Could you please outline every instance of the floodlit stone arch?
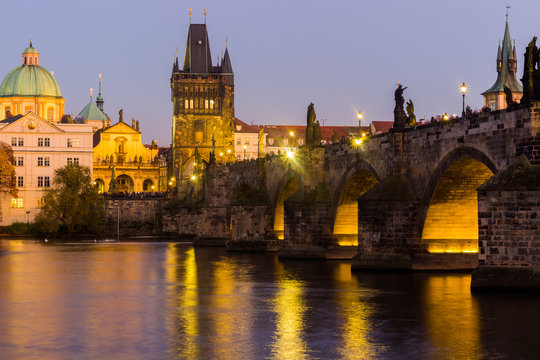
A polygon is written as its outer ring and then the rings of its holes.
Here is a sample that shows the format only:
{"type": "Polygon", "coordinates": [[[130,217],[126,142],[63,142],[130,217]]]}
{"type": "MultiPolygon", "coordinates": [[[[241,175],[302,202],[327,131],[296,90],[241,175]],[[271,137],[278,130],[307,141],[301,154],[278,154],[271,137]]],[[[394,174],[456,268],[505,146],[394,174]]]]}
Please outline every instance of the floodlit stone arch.
{"type": "Polygon", "coordinates": [[[419,215],[422,243],[426,244],[428,251],[434,253],[457,253],[468,252],[473,253],[478,251],[478,209],[476,188],[489,179],[497,170],[492,160],[482,152],[474,148],[468,147],[463,147],[454,150],[443,158],[432,175],[425,193],[420,203],[419,215]]]}

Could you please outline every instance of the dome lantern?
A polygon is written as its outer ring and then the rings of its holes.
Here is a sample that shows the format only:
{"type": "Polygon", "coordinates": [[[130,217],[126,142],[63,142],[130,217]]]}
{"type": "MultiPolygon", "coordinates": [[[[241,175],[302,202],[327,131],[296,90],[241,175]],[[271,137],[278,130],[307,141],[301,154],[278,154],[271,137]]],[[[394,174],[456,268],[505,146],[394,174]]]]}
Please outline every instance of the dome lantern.
{"type": "Polygon", "coordinates": [[[30,45],[24,50],[22,54],[23,58],[23,65],[30,65],[34,66],[35,65],[39,65],[39,52],[34,48],[32,44],[32,40],[30,40],[30,45]]]}

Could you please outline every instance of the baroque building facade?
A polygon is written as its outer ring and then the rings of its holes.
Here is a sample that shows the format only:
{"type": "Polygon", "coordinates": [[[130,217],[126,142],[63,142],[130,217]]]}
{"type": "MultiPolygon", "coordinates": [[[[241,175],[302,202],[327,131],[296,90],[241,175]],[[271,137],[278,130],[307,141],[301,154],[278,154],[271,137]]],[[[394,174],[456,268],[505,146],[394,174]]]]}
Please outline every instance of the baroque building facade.
{"type": "Polygon", "coordinates": [[[219,162],[229,162],[235,160],[234,147],[234,76],[228,50],[226,47],[222,60],[213,66],[206,24],[190,24],[183,65],[180,70],[177,56],[174,61],[170,82],[173,107],[172,132],[172,145],[170,161],[170,178],[176,180],[175,186],[180,186],[195,172],[197,166],[202,166],[198,162],[209,161],[212,150],[217,154],[223,153],[224,155],[215,159],[219,162]]]}

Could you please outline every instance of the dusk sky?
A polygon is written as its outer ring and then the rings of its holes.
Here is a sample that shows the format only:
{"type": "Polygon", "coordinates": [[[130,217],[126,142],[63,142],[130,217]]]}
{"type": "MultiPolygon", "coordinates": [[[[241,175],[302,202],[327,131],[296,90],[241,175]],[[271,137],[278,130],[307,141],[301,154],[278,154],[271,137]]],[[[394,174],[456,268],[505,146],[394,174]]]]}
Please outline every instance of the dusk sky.
{"type": "Polygon", "coordinates": [[[21,63],[21,53],[31,38],[40,53],[40,64],[54,73],[66,102],[65,111],[75,116],[89,102],[89,88],[93,87],[97,96],[98,74],[103,73],[104,110],[116,123],[120,107],[124,109],[124,118],[140,120],[144,143],[156,138],[160,145],[170,145],[172,109],[169,84],[173,58],[176,48],[182,64],[189,23],[188,8],[193,7],[192,23],[204,23],[203,8],[208,8],[207,20],[213,60],[221,53],[227,36],[235,80],[236,116],[245,122],[259,124],[304,124],[307,105],[313,101],[318,116],[327,125],[357,125],[355,114],[360,107],[367,123],[374,120],[393,120],[393,92],[398,81],[408,87],[404,96],[413,100],[418,119],[441,113],[461,113],[460,85],[464,80],[469,86],[466,103],[477,110],[482,107],[482,92],[488,89],[496,79],[496,50],[504,31],[506,4],[512,5],[509,14],[510,35],[515,40],[518,57],[518,73],[521,78],[524,48],[534,35],[540,35],[540,1],[466,0],[441,1],[409,0],[320,1],[316,0],[196,1],[117,1],[30,0],[23,2],[4,2],[2,12],[3,54],[0,60],[1,78],[21,63]]]}

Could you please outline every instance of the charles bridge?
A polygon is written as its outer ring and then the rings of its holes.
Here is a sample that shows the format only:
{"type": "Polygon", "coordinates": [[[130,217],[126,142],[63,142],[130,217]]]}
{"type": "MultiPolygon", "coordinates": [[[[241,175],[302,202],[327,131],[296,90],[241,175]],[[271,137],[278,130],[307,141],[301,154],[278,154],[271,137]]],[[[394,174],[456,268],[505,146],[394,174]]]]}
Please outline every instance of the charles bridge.
{"type": "MultiPolygon", "coordinates": [[[[403,128],[367,138],[360,144],[345,142],[323,146],[303,146],[293,155],[269,156],[255,160],[223,165],[208,164],[200,190],[188,200],[153,199],[124,201],[121,205],[123,217],[132,219],[143,216],[162,222],[159,231],[194,240],[194,245],[225,245],[230,251],[279,251],[280,257],[341,259],[353,259],[353,269],[449,270],[479,268],[518,268],[520,272],[540,270],[540,203],[538,169],[540,162],[540,102],[532,102],[529,106],[472,115],[410,128],[403,128]]],[[[489,285],[489,273],[483,272],[477,286],[489,285]]]]}
{"type": "MultiPolygon", "coordinates": [[[[505,187],[511,195],[526,202],[526,208],[517,224],[508,224],[518,231],[515,254],[497,247],[500,239],[491,228],[506,225],[503,218],[490,218],[493,209],[504,216],[504,208],[489,209],[478,203],[477,188],[496,174],[501,174],[515,162],[532,171],[540,164],[540,103],[534,102],[529,106],[472,115],[411,128],[404,128],[368,138],[359,145],[346,142],[316,147],[302,147],[292,156],[270,156],[256,160],[224,165],[211,164],[207,167],[199,196],[194,195],[191,201],[168,201],[157,199],[160,204],[161,231],[192,239],[196,245],[226,245],[229,250],[260,251],[279,251],[281,257],[320,258],[352,258],[356,269],[473,269],[479,262],[495,262],[498,251],[501,263],[538,264],[540,260],[538,217],[540,206],[537,181],[528,189],[505,187]],[[487,249],[495,240],[497,249],[487,249]]],[[[150,206],[154,219],[157,206],[150,206]]]]}

